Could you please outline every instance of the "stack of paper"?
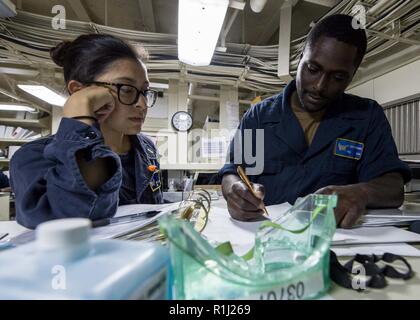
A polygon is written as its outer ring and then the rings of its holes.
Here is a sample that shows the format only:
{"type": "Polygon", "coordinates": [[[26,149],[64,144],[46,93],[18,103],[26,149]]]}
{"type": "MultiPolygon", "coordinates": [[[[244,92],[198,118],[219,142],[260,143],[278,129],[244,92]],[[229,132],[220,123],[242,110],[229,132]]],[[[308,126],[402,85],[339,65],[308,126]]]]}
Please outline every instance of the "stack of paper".
{"type": "Polygon", "coordinates": [[[420,257],[420,250],[408,244],[404,243],[394,243],[390,244],[384,244],[354,245],[338,246],[334,246],[331,248],[337,256],[347,256],[351,257],[357,255],[355,254],[371,255],[373,254],[382,256],[385,253],[392,253],[397,255],[415,257],[420,257]]]}
{"type": "MultiPolygon", "coordinates": [[[[93,239],[109,239],[113,238],[124,239],[136,239],[141,236],[146,236],[144,240],[155,240],[159,235],[159,229],[157,228],[157,221],[162,215],[166,214],[179,207],[179,203],[173,203],[169,204],[163,204],[159,205],[147,204],[148,205],[142,204],[119,206],[117,212],[114,217],[120,217],[129,215],[153,210],[162,211],[162,212],[152,217],[132,221],[123,223],[117,223],[92,229],[91,234],[93,239]],[[153,233],[149,232],[153,229],[153,233]]],[[[33,241],[35,238],[35,231],[29,231],[12,238],[10,242],[14,245],[21,245],[33,241]]]]}
{"type": "Polygon", "coordinates": [[[400,228],[394,227],[366,227],[350,229],[337,229],[335,234],[333,238],[333,245],[365,244],[382,244],[387,243],[420,242],[420,234],[413,233],[400,228]]]}
{"type": "MultiPolygon", "coordinates": [[[[413,233],[396,227],[391,226],[389,227],[360,227],[352,229],[338,229],[334,235],[331,249],[339,256],[353,256],[358,253],[361,254],[374,254],[381,255],[385,252],[389,252],[407,256],[420,256],[420,250],[405,243],[408,242],[413,243],[420,242],[420,234],[413,233]]],[[[231,218],[226,208],[218,207],[213,207],[210,215],[208,224],[204,230],[203,235],[208,241],[214,245],[228,241],[232,244],[233,249],[237,255],[243,255],[254,246],[255,237],[255,233],[262,221],[256,222],[243,222],[235,220],[231,218]]],[[[291,206],[286,203],[278,205],[268,206],[267,209],[272,220],[276,220],[288,210],[291,206]]]]}
{"type": "MultiPolygon", "coordinates": [[[[375,227],[359,227],[351,229],[337,229],[333,239],[331,249],[339,256],[353,256],[357,254],[372,254],[381,255],[388,252],[405,256],[420,256],[420,250],[406,243],[420,243],[420,235],[394,226],[387,226],[388,223],[395,226],[399,222],[406,222],[420,219],[420,214],[407,213],[397,209],[390,210],[373,210],[369,213],[366,225],[375,225],[375,227]]],[[[233,220],[225,207],[212,206],[208,223],[202,234],[209,242],[215,245],[228,241],[232,244],[234,251],[239,255],[243,255],[254,246],[255,234],[262,221],[254,222],[244,222],[233,220]]],[[[109,237],[123,239],[132,239],[146,241],[158,240],[160,235],[157,220],[161,215],[179,207],[179,203],[165,205],[137,205],[123,206],[119,208],[116,216],[122,216],[152,210],[163,210],[164,212],[148,220],[99,228],[93,230],[94,237],[101,238],[109,237]]],[[[292,205],[286,203],[267,207],[271,219],[275,220],[281,217],[292,205]]]]}
{"type": "Polygon", "coordinates": [[[171,203],[169,204],[154,205],[146,204],[139,204],[120,206],[117,211],[114,217],[121,217],[133,214],[154,210],[160,211],[162,212],[150,218],[134,221],[127,223],[119,223],[93,229],[92,230],[92,235],[93,239],[104,239],[115,238],[127,240],[132,239],[139,240],[140,237],[143,240],[155,240],[160,236],[157,221],[160,217],[179,207],[179,203],[171,203]]]}
{"type": "MultiPolygon", "coordinates": [[[[381,226],[369,227],[364,226],[351,229],[338,229],[334,235],[331,249],[339,256],[353,256],[357,254],[374,254],[381,255],[386,252],[408,256],[420,256],[420,250],[405,243],[420,243],[420,234],[413,233],[393,226],[383,226],[386,223],[395,223],[399,221],[407,221],[411,219],[420,220],[419,215],[405,213],[399,210],[380,210],[370,211],[367,222],[375,220],[377,225],[381,226]]],[[[92,235],[94,239],[105,239],[112,238],[151,241],[160,239],[160,234],[157,219],[163,215],[171,212],[179,207],[179,203],[158,205],[129,205],[119,207],[115,217],[119,217],[152,210],[161,210],[161,213],[153,217],[127,223],[119,223],[92,229],[92,235]]],[[[234,251],[239,255],[243,255],[254,246],[255,234],[262,221],[254,222],[243,222],[232,219],[225,204],[218,206],[214,205],[210,211],[208,224],[201,235],[214,245],[227,241],[231,242],[234,251]]],[[[267,207],[271,219],[275,220],[279,218],[292,206],[287,203],[267,207]]],[[[29,232],[11,240],[16,245],[25,243],[34,239],[34,232],[29,232]]]]}
{"type": "Polygon", "coordinates": [[[405,256],[420,256],[420,251],[414,247],[407,244],[408,243],[420,243],[420,234],[415,233],[393,226],[383,226],[379,227],[363,227],[351,229],[337,229],[333,239],[332,247],[331,249],[335,252],[337,256],[353,256],[356,254],[371,254],[382,255],[387,252],[405,256]]]}
{"type": "Polygon", "coordinates": [[[369,210],[366,215],[362,217],[362,221],[361,225],[366,227],[389,226],[408,226],[414,221],[420,220],[420,212],[410,212],[399,209],[382,209],[378,210],[369,210]]]}
{"type": "Polygon", "coordinates": [[[0,125],[0,138],[15,139],[21,139],[25,140],[26,139],[30,140],[40,138],[41,136],[42,135],[29,129],[25,129],[21,127],[17,127],[11,126],[0,125]]]}

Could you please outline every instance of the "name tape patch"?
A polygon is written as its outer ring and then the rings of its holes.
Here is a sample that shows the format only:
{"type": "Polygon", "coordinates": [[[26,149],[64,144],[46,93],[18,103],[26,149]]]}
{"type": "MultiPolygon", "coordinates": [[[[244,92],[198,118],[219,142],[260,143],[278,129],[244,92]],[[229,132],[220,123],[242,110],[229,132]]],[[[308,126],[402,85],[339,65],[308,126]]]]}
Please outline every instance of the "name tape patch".
{"type": "Polygon", "coordinates": [[[363,152],[364,146],[364,144],[360,142],[344,139],[340,138],[336,140],[334,155],[357,160],[360,160],[363,152]]]}

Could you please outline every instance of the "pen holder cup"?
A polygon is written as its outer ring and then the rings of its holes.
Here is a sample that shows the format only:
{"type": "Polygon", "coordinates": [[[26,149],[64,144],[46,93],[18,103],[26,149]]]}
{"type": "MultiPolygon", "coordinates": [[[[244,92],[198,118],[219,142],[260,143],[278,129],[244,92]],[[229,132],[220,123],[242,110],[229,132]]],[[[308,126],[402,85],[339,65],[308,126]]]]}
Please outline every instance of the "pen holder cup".
{"type": "Polygon", "coordinates": [[[159,224],[168,241],[172,271],[172,289],[174,299],[311,299],[322,296],[330,287],[329,266],[329,250],[335,227],[334,209],[338,198],[334,195],[310,195],[296,201],[295,205],[275,221],[264,221],[256,233],[254,248],[243,257],[236,255],[229,244],[225,243],[215,248],[198,233],[188,221],[176,219],[168,215],[160,219],[159,224]]]}

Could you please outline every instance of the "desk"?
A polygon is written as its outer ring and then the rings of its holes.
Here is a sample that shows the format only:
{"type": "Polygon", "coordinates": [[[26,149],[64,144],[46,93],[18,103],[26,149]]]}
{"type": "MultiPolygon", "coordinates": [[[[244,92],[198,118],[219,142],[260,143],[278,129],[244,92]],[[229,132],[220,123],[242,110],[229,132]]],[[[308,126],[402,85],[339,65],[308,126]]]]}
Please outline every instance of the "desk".
{"type": "MultiPolygon", "coordinates": [[[[375,299],[408,299],[412,300],[416,299],[420,299],[420,258],[407,257],[407,259],[416,274],[413,278],[407,281],[387,278],[388,286],[384,289],[370,289],[360,293],[355,291],[339,287],[333,283],[329,295],[324,298],[329,299],[359,300],[364,299],[364,300],[375,299]]],[[[9,233],[12,237],[29,230],[19,225],[14,221],[0,221],[0,233],[9,233]]],[[[222,207],[226,208],[226,205],[223,199],[212,202],[215,207],[222,207]]],[[[341,262],[348,260],[348,258],[339,258],[341,262]]],[[[416,246],[420,249],[420,245],[416,246]]]]}
{"type": "MultiPolygon", "coordinates": [[[[326,299],[349,300],[390,299],[388,300],[405,299],[416,300],[420,299],[420,257],[408,257],[406,258],[415,273],[413,278],[407,281],[396,279],[391,279],[387,278],[388,286],[383,289],[371,289],[369,288],[363,292],[358,292],[340,287],[332,282],[332,287],[326,299]]],[[[226,208],[226,202],[222,196],[219,200],[212,202],[213,207],[226,208]]],[[[339,261],[342,263],[349,260],[349,257],[339,257],[339,261]]],[[[420,250],[420,243],[416,247],[420,250]]]]}
{"type": "Polygon", "coordinates": [[[16,236],[26,231],[28,231],[30,230],[20,225],[15,221],[0,221],[0,233],[8,233],[9,235],[4,239],[3,240],[16,236]]]}

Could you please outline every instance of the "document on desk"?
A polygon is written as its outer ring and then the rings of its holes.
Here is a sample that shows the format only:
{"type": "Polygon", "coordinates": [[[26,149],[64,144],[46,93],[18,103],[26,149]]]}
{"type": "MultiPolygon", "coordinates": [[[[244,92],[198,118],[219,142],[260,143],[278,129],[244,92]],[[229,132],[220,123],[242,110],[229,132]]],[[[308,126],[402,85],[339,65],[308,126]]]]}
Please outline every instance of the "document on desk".
{"type": "Polygon", "coordinates": [[[420,212],[416,212],[406,211],[399,209],[377,209],[373,210],[369,210],[366,215],[363,216],[361,226],[371,227],[388,226],[406,226],[415,221],[420,220],[420,212]]]}
{"type": "Polygon", "coordinates": [[[340,246],[334,246],[330,249],[335,252],[337,256],[347,256],[352,257],[358,254],[371,255],[373,254],[382,256],[385,252],[405,256],[416,257],[420,257],[420,250],[408,244],[404,243],[393,243],[391,244],[366,244],[354,245],[346,246],[348,245],[340,246]]]}
{"type": "MultiPolygon", "coordinates": [[[[209,222],[204,230],[202,234],[208,241],[214,245],[229,241],[232,245],[234,252],[239,255],[245,254],[254,244],[255,238],[255,234],[262,221],[254,222],[244,222],[233,219],[225,208],[213,207],[209,216],[209,222]]],[[[351,229],[337,229],[333,239],[332,246],[341,245],[378,244],[386,244],[412,242],[420,242],[420,234],[413,233],[393,226],[387,227],[362,227],[351,229]]],[[[285,203],[280,205],[268,206],[267,209],[271,219],[275,220],[285,213],[292,205],[285,203]]]]}
{"type": "Polygon", "coordinates": [[[420,242],[420,234],[410,232],[400,228],[391,226],[389,227],[363,227],[351,229],[337,229],[334,235],[332,245],[343,245],[366,244],[376,244],[395,243],[416,242],[420,242]]]}
{"type": "MultiPolygon", "coordinates": [[[[207,225],[202,234],[211,244],[215,246],[218,244],[229,241],[232,245],[234,252],[239,255],[243,255],[250,249],[253,247],[255,239],[255,233],[260,225],[264,220],[256,222],[244,222],[233,219],[226,208],[212,207],[209,216],[209,220],[207,225]]],[[[287,203],[276,205],[266,207],[270,216],[271,220],[275,220],[285,213],[291,206],[291,205],[287,203]]]]}
{"type": "Polygon", "coordinates": [[[120,217],[124,216],[143,212],[156,210],[157,211],[169,211],[175,209],[179,207],[180,201],[175,203],[153,204],[139,204],[127,205],[119,206],[116,213],[113,217],[120,217]]]}
{"type": "Polygon", "coordinates": [[[179,203],[171,203],[169,204],[160,204],[156,205],[150,204],[140,204],[126,205],[118,207],[117,211],[114,217],[121,217],[125,216],[153,210],[160,211],[160,213],[152,217],[133,221],[125,223],[118,223],[92,229],[91,234],[93,239],[105,239],[118,238],[137,231],[157,221],[158,219],[172,210],[179,208],[179,203]]]}
{"type": "MultiPolygon", "coordinates": [[[[118,207],[117,211],[114,217],[121,217],[138,213],[155,210],[162,211],[162,212],[150,218],[131,221],[129,222],[112,224],[105,226],[91,229],[91,233],[92,239],[108,239],[121,237],[133,232],[135,232],[144,227],[157,221],[160,217],[174,209],[179,208],[179,203],[171,203],[167,204],[161,204],[157,205],[149,204],[141,204],[127,205],[118,207]]],[[[35,233],[33,230],[23,233],[16,237],[12,238],[10,242],[14,245],[21,245],[35,240],[35,233]]]]}
{"type": "Polygon", "coordinates": [[[420,220],[420,212],[416,212],[406,211],[396,208],[394,209],[380,209],[368,210],[366,215],[365,216],[369,218],[386,218],[395,219],[399,218],[404,219],[415,219],[420,220]]]}

